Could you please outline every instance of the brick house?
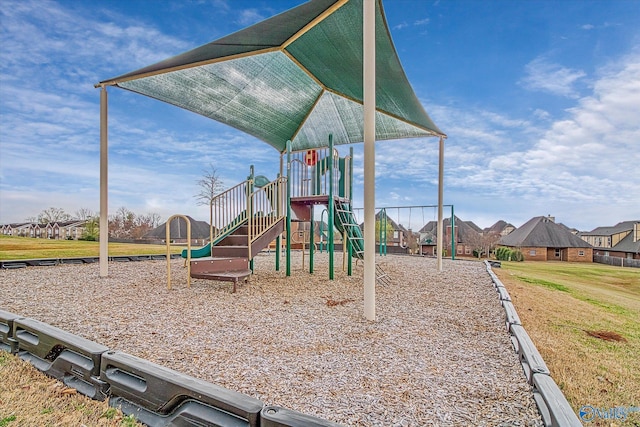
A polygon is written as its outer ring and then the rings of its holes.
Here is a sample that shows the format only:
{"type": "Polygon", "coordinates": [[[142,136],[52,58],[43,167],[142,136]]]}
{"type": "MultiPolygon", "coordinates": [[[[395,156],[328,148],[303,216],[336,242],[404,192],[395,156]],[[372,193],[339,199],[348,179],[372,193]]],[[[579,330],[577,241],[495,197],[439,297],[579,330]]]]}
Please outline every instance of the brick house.
{"type": "Polygon", "coordinates": [[[538,261],[548,261],[593,262],[593,246],[574,234],[564,225],[555,223],[555,218],[540,216],[533,218],[507,235],[502,237],[498,245],[521,251],[525,260],[538,261]]]}
{"type": "Polygon", "coordinates": [[[579,233],[579,236],[585,241],[594,247],[594,255],[599,255],[633,259],[640,259],[640,219],[633,221],[624,221],[610,227],[598,227],[592,231],[579,233]]]}
{"type": "Polygon", "coordinates": [[[511,233],[516,227],[509,223],[503,220],[499,220],[494,224],[490,227],[488,227],[483,230],[483,233],[493,233],[497,234],[501,236],[505,236],[511,233]]]}
{"type": "MultiPolygon", "coordinates": [[[[456,216],[454,223],[454,236],[457,256],[473,256],[474,242],[477,242],[483,231],[476,224],[471,221],[466,221],[462,220],[456,216]]],[[[432,256],[436,256],[437,234],[437,221],[430,221],[419,230],[422,254],[432,256]]],[[[451,237],[451,218],[443,218],[443,246],[450,255],[452,235],[451,237]]]]}

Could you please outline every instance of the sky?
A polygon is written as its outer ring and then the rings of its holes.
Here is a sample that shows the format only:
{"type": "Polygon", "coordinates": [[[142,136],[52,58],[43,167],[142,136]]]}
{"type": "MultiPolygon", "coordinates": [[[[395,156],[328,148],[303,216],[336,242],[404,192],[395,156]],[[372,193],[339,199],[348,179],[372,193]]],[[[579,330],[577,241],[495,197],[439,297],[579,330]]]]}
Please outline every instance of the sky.
{"type": "MultiPolygon", "coordinates": [[[[456,216],[485,228],[502,219],[518,227],[534,216],[551,215],[564,225],[584,231],[640,218],[640,0],[491,0],[382,0],[386,18],[399,58],[418,98],[437,126],[446,133],[444,171],[444,203],[454,205],[456,216]]],[[[99,212],[99,91],[94,84],[195,48],[303,3],[299,0],[96,0],[92,1],[2,0],[0,7],[0,224],[24,221],[53,206],[73,215],[81,209],[99,212]]],[[[257,173],[274,178],[279,169],[279,153],[266,144],[228,126],[153,99],[113,87],[109,89],[109,213],[124,207],[139,215],[157,213],[164,220],[177,213],[208,221],[208,206],[197,205],[198,181],[212,164],[227,188],[243,181],[254,164],[257,173]]],[[[437,205],[438,139],[432,138],[376,142],[376,207],[437,205]]],[[[399,222],[414,230],[437,218],[435,207],[396,210],[399,222]]],[[[363,207],[363,146],[357,143],[355,149],[354,207],[363,207]]],[[[349,148],[340,146],[342,156],[349,148]]]]}

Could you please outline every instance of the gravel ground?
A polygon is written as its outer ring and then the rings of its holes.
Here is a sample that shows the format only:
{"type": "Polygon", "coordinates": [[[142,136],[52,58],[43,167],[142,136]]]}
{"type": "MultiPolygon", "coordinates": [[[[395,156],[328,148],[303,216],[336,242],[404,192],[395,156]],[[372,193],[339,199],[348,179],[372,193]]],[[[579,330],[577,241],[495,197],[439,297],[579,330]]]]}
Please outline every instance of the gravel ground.
{"type": "Polygon", "coordinates": [[[327,254],[316,254],[314,275],[303,271],[301,253],[293,254],[291,278],[275,270],[273,253],[256,256],[256,274],[233,295],[227,283],[193,279],[189,289],[181,259],[172,261],[172,290],[166,290],[166,261],[149,261],[109,264],[109,278],[100,278],[98,264],[37,267],[0,271],[0,309],[43,321],[91,340],[248,395],[266,402],[348,425],[363,426],[420,426],[433,425],[540,426],[541,420],[504,325],[504,313],[483,263],[444,260],[444,272],[437,273],[434,259],[393,255],[376,259],[391,278],[392,285],[377,285],[377,322],[366,321],[363,316],[362,265],[355,265],[351,278],[341,271],[342,255],[336,255],[335,280],[329,282],[327,254]]]}

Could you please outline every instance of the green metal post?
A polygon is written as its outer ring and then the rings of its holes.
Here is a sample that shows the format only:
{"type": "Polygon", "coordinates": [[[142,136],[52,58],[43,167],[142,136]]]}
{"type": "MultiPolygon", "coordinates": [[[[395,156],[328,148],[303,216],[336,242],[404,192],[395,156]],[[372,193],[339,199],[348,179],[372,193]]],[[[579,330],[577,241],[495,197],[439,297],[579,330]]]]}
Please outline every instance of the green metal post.
{"type": "Polygon", "coordinates": [[[334,270],[333,272],[334,264],[334,216],[333,214],[335,207],[333,196],[333,135],[329,133],[329,180],[328,211],[328,229],[329,234],[328,238],[329,264],[329,279],[334,280],[334,270]]]}
{"type": "Polygon", "coordinates": [[[350,276],[352,275],[352,266],[353,250],[353,246],[351,242],[349,242],[348,247],[348,269],[347,273],[349,277],[350,276]]]}
{"type": "Polygon", "coordinates": [[[324,252],[323,251],[324,245],[323,239],[324,234],[324,222],[323,220],[325,212],[327,212],[327,209],[323,209],[321,213],[321,219],[319,227],[320,241],[320,253],[324,252]]]}
{"type": "Polygon", "coordinates": [[[289,139],[286,144],[287,156],[287,178],[286,201],[287,212],[286,217],[286,276],[291,276],[291,142],[289,139]]]}
{"type": "MultiPolygon", "coordinates": [[[[350,206],[352,206],[353,182],[353,157],[354,150],[351,146],[349,154],[350,158],[349,165],[349,190],[348,195],[350,206]]],[[[352,264],[353,250],[353,246],[350,241],[349,245],[348,262],[348,276],[352,276],[352,264]]],[[[354,209],[351,209],[352,214],[354,209]]]]}
{"type": "Polygon", "coordinates": [[[387,231],[386,231],[388,227],[388,217],[386,213],[386,209],[385,208],[384,219],[384,234],[383,253],[385,257],[387,254],[387,248],[388,238],[387,231]]]}
{"type": "Polygon", "coordinates": [[[348,171],[350,177],[349,182],[349,200],[350,204],[352,202],[353,186],[353,155],[354,151],[353,147],[350,147],[350,152],[349,173],[348,171]]]}
{"type": "Polygon", "coordinates": [[[314,208],[312,204],[310,207],[311,213],[310,226],[309,249],[309,273],[311,274],[313,273],[314,257],[314,208]]]}
{"type": "Polygon", "coordinates": [[[456,247],[455,240],[455,224],[454,207],[455,206],[451,205],[451,221],[450,219],[451,227],[451,260],[455,260],[456,247]]]}
{"type": "Polygon", "coordinates": [[[379,215],[378,223],[379,225],[378,245],[379,247],[379,255],[382,255],[382,250],[383,250],[382,246],[383,238],[383,215],[384,209],[381,209],[379,215]]]}

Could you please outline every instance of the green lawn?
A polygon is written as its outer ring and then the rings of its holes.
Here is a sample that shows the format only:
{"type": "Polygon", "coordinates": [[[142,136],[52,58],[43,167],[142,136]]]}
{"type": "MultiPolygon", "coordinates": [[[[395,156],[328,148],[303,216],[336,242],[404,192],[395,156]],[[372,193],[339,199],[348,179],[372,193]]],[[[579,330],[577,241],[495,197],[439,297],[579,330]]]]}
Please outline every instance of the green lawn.
{"type": "MultiPolygon", "coordinates": [[[[95,257],[99,256],[99,242],[68,240],[37,239],[33,238],[8,236],[0,235],[0,260],[13,260],[28,259],[51,258],[95,257]]],[[[166,245],[160,245],[113,243],[110,242],[108,246],[108,252],[110,256],[129,255],[143,255],[166,254],[166,245]]],[[[171,253],[177,253],[181,251],[182,247],[172,247],[171,253]]]]}
{"type": "MultiPolygon", "coordinates": [[[[640,269],[616,267],[594,263],[530,262],[502,262],[502,268],[493,269],[507,288],[525,328],[548,365],[552,375],[577,413],[582,405],[592,405],[599,408],[609,408],[621,406],[640,406],[640,269]]],[[[623,425],[640,425],[640,414],[636,414],[623,425]]]]}

